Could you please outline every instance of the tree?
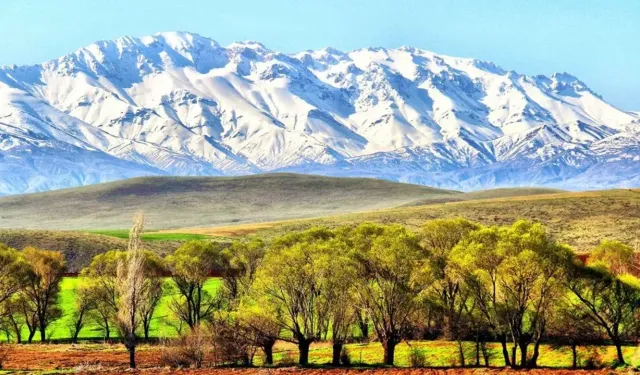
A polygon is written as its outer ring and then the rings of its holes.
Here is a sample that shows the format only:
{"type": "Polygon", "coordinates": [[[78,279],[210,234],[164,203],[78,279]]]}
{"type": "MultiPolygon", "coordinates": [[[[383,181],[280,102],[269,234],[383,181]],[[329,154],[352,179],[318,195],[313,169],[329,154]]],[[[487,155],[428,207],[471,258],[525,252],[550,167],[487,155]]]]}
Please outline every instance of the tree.
{"type": "Polygon", "coordinates": [[[8,247],[4,244],[0,242],[0,268],[3,272],[0,272],[0,305],[16,294],[22,287],[24,281],[28,273],[28,265],[20,252],[12,248],[8,247]]]}
{"type": "MultiPolygon", "coordinates": [[[[111,333],[110,326],[115,319],[119,295],[116,280],[118,264],[127,260],[128,251],[112,250],[95,256],[92,261],[81,273],[84,291],[93,302],[91,314],[96,322],[104,331],[105,339],[109,339],[111,333]]],[[[150,251],[143,250],[144,266],[147,277],[145,281],[145,287],[148,292],[140,307],[142,326],[145,339],[149,338],[150,323],[157,307],[164,293],[163,286],[163,276],[165,272],[165,264],[162,258],[150,251]]]]}
{"type": "Polygon", "coordinates": [[[23,291],[25,298],[32,308],[37,318],[37,324],[40,335],[41,342],[45,342],[46,338],[46,330],[50,323],[61,316],[61,312],[57,304],[57,300],[60,289],[60,282],[66,269],[63,255],[59,252],[53,251],[42,250],[32,247],[28,247],[23,250],[23,256],[29,267],[24,286],[23,291]]]}
{"type": "Polygon", "coordinates": [[[323,287],[322,292],[322,299],[328,303],[326,329],[331,332],[332,350],[332,364],[336,366],[340,365],[340,358],[344,346],[351,333],[351,329],[355,319],[355,310],[354,297],[356,285],[356,269],[353,259],[349,257],[349,249],[344,238],[339,237],[325,242],[327,255],[318,260],[324,262],[318,267],[325,271],[320,274],[320,283],[323,287]]]}
{"type": "Polygon", "coordinates": [[[235,241],[230,248],[223,250],[223,256],[225,272],[223,279],[223,285],[220,291],[229,311],[234,311],[233,317],[236,321],[238,329],[237,334],[243,336],[242,338],[262,350],[265,356],[265,364],[269,365],[273,364],[273,348],[280,334],[280,326],[274,317],[276,312],[267,311],[268,306],[257,306],[251,296],[251,292],[257,272],[263,260],[267,247],[261,239],[252,239],[247,241],[235,241]]]}
{"type": "Polygon", "coordinates": [[[81,284],[74,289],[75,300],[74,302],[75,306],[69,320],[68,328],[73,343],[77,343],[78,337],[81,331],[84,327],[86,323],[86,318],[90,310],[93,309],[94,305],[90,288],[85,284],[81,284]]]}
{"type": "Polygon", "coordinates": [[[116,281],[118,263],[126,260],[127,256],[127,251],[111,250],[108,252],[96,255],[88,266],[83,269],[80,275],[84,281],[85,287],[85,291],[93,302],[93,307],[91,314],[97,324],[103,329],[105,339],[109,339],[111,335],[111,323],[115,321],[118,304],[118,295],[116,281]]]}
{"type": "Polygon", "coordinates": [[[172,278],[177,289],[179,297],[172,299],[171,308],[175,315],[191,328],[199,325],[201,321],[208,318],[219,305],[219,301],[205,290],[204,287],[213,270],[221,268],[223,260],[222,249],[218,244],[207,241],[189,241],[181,246],[171,255],[166,258],[167,265],[172,274],[172,278]]]}
{"type": "Polygon", "coordinates": [[[141,301],[140,308],[140,316],[145,340],[150,339],[150,325],[156,310],[164,294],[164,282],[163,277],[166,268],[164,259],[149,251],[144,251],[144,268],[146,277],[145,284],[145,298],[141,301]]]}
{"type": "Polygon", "coordinates": [[[601,337],[601,331],[598,327],[581,308],[576,309],[571,295],[567,293],[561,301],[556,304],[555,313],[551,315],[549,326],[550,339],[555,346],[567,345],[571,348],[572,356],[572,369],[578,368],[578,346],[587,345],[598,341],[601,337]]]}
{"type": "Polygon", "coordinates": [[[310,230],[276,239],[258,271],[255,282],[256,294],[263,296],[257,304],[266,305],[276,313],[276,321],[288,334],[280,338],[297,344],[299,351],[299,365],[307,365],[310,345],[315,341],[319,340],[328,323],[330,301],[324,296],[332,294],[329,290],[334,284],[328,284],[329,274],[336,271],[330,268],[329,259],[335,255],[332,251],[331,238],[335,235],[325,228],[315,228],[310,230]]]}
{"type": "Polygon", "coordinates": [[[479,226],[465,219],[457,218],[453,219],[440,219],[427,222],[420,231],[421,244],[428,254],[426,261],[416,277],[422,283],[429,286],[422,293],[423,298],[442,316],[442,329],[444,336],[447,340],[454,340],[458,341],[460,362],[463,367],[465,363],[465,359],[462,340],[464,314],[468,313],[469,301],[471,294],[464,284],[459,272],[455,269],[455,265],[452,261],[451,256],[452,251],[470,232],[479,228],[479,226]]]}
{"type": "Polygon", "coordinates": [[[603,329],[616,347],[618,364],[626,364],[622,349],[623,341],[636,331],[636,321],[635,317],[640,301],[640,280],[626,272],[635,267],[635,259],[632,248],[617,242],[604,242],[593,251],[586,266],[576,263],[572,267],[566,285],[575,297],[573,307],[581,312],[591,320],[594,324],[603,329]]]}
{"type": "Polygon", "coordinates": [[[227,301],[232,305],[238,302],[242,297],[247,295],[255,279],[256,274],[259,267],[262,262],[266,252],[266,245],[262,240],[255,238],[248,241],[236,241],[232,243],[231,247],[222,251],[222,260],[225,271],[223,278],[223,287],[221,291],[227,301]]]}
{"type": "Polygon", "coordinates": [[[474,298],[474,304],[481,314],[486,324],[498,337],[502,345],[505,364],[509,366],[517,366],[516,353],[520,349],[520,366],[536,367],[539,351],[539,347],[554,300],[561,294],[563,277],[564,265],[570,262],[573,256],[569,249],[554,242],[543,226],[526,221],[519,221],[508,227],[482,228],[472,233],[453,250],[452,257],[474,298]],[[513,345],[510,356],[506,345],[507,337],[511,339],[513,345]],[[534,342],[534,354],[528,359],[527,349],[534,342]]]}
{"type": "Polygon", "coordinates": [[[133,224],[129,234],[129,243],[127,256],[125,260],[121,260],[118,264],[116,279],[116,290],[118,294],[116,322],[125,346],[129,353],[129,364],[130,368],[136,368],[136,363],[135,352],[137,344],[136,331],[141,324],[140,310],[142,306],[149,297],[148,278],[145,268],[145,258],[140,237],[144,228],[144,216],[138,213],[134,218],[133,224]]]}
{"type": "Polygon", "coordinates": [[[412,283],[413,276],[424,260],[425,254],[416,236],[405,228],[397,225],[387,226],[372,224],[362,224],[349,233],[348,239],[351,250],[351,256],[355,263],[357,282],[355,289],[357,307],[365,311],[372,321],[378,340],[382,343],[384,350],[384,364],[393,365],[396,345],[400,343],[409,328],[410,322],[409,317],[418,309],[415,297],[424,286],[412,283]]]}

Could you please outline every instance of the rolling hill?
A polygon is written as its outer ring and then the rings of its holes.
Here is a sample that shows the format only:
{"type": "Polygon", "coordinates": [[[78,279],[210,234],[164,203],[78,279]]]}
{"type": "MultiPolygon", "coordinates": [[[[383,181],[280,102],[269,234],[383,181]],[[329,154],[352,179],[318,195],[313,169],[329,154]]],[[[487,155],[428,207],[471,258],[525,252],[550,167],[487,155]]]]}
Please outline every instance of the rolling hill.
{"type": "Polygon", "coordinates": [[[268,174],[237,177],[149,177],[48,192],[5,197],[0,198],[0,228],[16,228],[70,230],[87,230],[128,228],[135,212],[143,211],[147,218],[147,228],[160,229],[183,227],[212,226],[314,217],[395,207],[421,200],[454,200],[462,194],[458,192],[373,179],[355,178],[339,178],[290,174],[268,174]]]}
{"type": "Polygon", "coordinates": [[[416,229],[427,220],[445,217],[463,217],[487,225],[508,225],[519,219],[528,219],[545,224],[558,241],[570,245],[575,251],[582,252],[589,251],[603,239],[622,241],[640,250],[640,190],[612,190],[581,192],[555,192],[547,190],[527,189],[497,189],[493,190],[456,195],[454,201],[414,206],[407,206],[370,212],[356,213],[304,220],[206,228],[181,228],[178,232],[217,236],[239,236],[256,235],[264,238],[268,238],[294,230],[300,230],[319,225],[332,227],[340,225],[354,225],[362,222],[397,223],[416,229]]]}

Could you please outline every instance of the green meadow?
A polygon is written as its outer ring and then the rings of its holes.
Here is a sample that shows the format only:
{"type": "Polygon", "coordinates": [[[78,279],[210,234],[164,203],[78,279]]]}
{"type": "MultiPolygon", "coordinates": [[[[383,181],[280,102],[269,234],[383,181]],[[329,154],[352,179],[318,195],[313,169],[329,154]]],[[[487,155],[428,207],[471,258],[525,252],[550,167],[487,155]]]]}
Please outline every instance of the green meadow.
{"type": "MultiPolygon", "coordinates": [[[[75,308],[75,288],[81,281],[81,277],[65,277],[61,283],[61,290],[58,301],[62,312],[62,317],[51,324],[48,332],[50,340],[67,340],[70,336],[69,327],[72,315],[75,308]]],[[[150,331],[151,337],[156,338],[173,337],[177,335],[175,327],[177,320],[173,318],[169,307],[172,300],[175,296],[175,290],[172,285],[173,281],[168,278],[165,281],[165,288],[166,292],[161,301],[154,315],[150,331]]],[[[104,335],[103,331],[98,325],[91,321],[87,321],[87,323],[79,335],[79,339],[102,339],[104,335]]],[[[205,289],[210,293],[215,294],[221,283],[220,279],[212,278],[205,285],[205,289]]],[[[118,336],[114,326],[111,334],[112,338],[118,336]]],[[[23,330],[23,337],[28,337],[28,331],[25,326],[23,330]]],[[[34,335],[34,341],[39,341],[39,334],[34,335]]]]}

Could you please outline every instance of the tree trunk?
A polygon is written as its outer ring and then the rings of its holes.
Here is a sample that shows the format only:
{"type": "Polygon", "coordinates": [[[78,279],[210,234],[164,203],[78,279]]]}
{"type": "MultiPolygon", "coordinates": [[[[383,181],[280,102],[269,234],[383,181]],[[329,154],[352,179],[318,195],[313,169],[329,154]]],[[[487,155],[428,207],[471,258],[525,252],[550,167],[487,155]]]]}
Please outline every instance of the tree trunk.
{"type": "Polygon", "coordinates": [[[464,349],[462,340],[457,340],[458,343],[459,359],[461,367],[465,367],[466,365],[464,349]]]}
{"type": "Polygon", "coordinates": [[[489,367],[489,354],[486,346],[486,342],[484,340],[481,345],[482,354],[484,359],[484,363],[486,367],[489,367]]]}
{"type": "Polygon", "coordinates": [[[534,368],[537,367],[537,361],[539,357],[539,350],[540,342],[539,340],[535,342],[534,347],[533,355],[529,361],[529,366],[530,368],[534,368]]]}
{"type": "Polygon", "coordinates": [[[20,344],[22,343],[22,339],[21,328],[17,323],[15,319],[14,319],[12,315],[10,318],[13,328],[14,332],[16,336],[17,343],[20,344]]]}
{"type": "Polygon", "coordinates": [[[443,318],[443,333],[445,340],[449,341],[453,341],[454,338],[453,329],[450,316],[449,317],[447,313],[443,318]]]}
{"type": "Polygon", "coordinates": [[[265,364],[269,365],[273,365],[273,344],[267,344],[263,345],[262,349],[265,355],[265,364]]]}
{"type": "Polygon", "coordinates": [[[46,339],[46,328],[42,325],[40,325],[39,329],[40,335],[40,339],[41,343],[45,343],[46,339]]]}
{"type": "Polygon", "coordinates": [[[623,353],[622,351],[621,342],[618,340],[614,340],[614,343],[616,347],[617,357],[618,364],[622,365],[626,363],[624,359],[623,353]]]}
{"type": "Polygon", "coordinates": [[[35,329],[31,330],[32,329],[29,329],[28,344],[32,343],[32,341],[35,335],[36,331],[35,329]]]}
{"type": "Polygon", "coordinates": [[[577,369],[577,346],[576,344],[572,344],[571,346],[572,354],[572,367],[573,369],[577,369]]]}
{"type": "Polygon", "coordinates": [[[105,336],[105,340],[109,340],[110,338],[110,328],[108,318],[104,317],[103,320],[104,324],[105,336]]]}
{"type": "Polygon", "coordinates": [[[309,350],[311,342],[307,341],[309,340],[299,340],[298,346],[299,350],[299,365],[303,366],[307,366],[308,365],[309,357],[309,350]]]}
{"type": "Polygon", "coordinates": [[[149,340],[150,332],[150,320],[143,323],[144,337],[147,342],[149,340]]]}
{"type": "Polygon", "coordinates": [[[361,313],[357,313],[358,326],[362,336],[362,340],[364,341],[368,341],[369,337],[369,329],[368,320],[364,317],[362,317],[361,313]]]}
{"type": "Polygon", "coordinates": [[[133,346],[128,347],[129,357],[129,366],[131,369],[135,369],[136,367],[135,348],[135,346],[131,345],[133,346]]]}
{"type": "Polygon", "coordinates": [[[519,346],[520,350],[520,367],[522,368],[526,368],[527,366],[527,351],[528,343],[524,342],[520,342],[519,346]]]}
{"type": "Polygon", "coordinates": [[[479,367],[480,365],[480,338],[478,333],[476,333],[476,337],[475,350],[476,361],[475,365],[479,367]]]}
{"type": "Polygon", "coordinates": [[[383,342],[382,343],[384,350],[384,357],[383,361],[385,365],[392,366],[394,365],[395,348],[397,344],[394,340],[387,340],[383,342]]]}
{"type": "Polygon", "coordinates": [[[333,349],[332,356],[332,365],[335,366],[339,366],[340,364],[340,357],[343,347],[343,342],[334,342],[332,348],[333,349]]]}
{"type": "Polygon", "coordinates": [[[509,357],[509,353],[507,347],[506,338],[504,337],[500,337],[500,340],[502,348],[503,358],[504,356],[505,367],[509,367],[511,366],[511,362],[509,357]]]}
{"type": "Polygon", "coordinates": [[[515,343],[512,347],[511,358],[511,366],[515,368],[516,366],[517,368],[517,362],[516,358],[517,350],[517,346],[515,343]]]}

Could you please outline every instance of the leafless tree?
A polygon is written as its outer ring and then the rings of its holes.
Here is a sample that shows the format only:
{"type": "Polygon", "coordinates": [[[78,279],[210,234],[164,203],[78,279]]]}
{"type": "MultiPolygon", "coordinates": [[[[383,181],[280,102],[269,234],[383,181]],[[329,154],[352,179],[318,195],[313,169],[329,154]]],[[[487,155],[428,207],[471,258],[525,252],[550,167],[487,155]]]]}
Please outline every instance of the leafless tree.
{"type": "Polygon", "coordinates": [[[129,353],[129,364],[130,368],[136,368],[135,351],[137,344],[136,330],[139,328],[142,322],[140,309],[147,297],[148,292],[146,271],[145,273],[143,246],[140,238],[144,227],[144,214],[138,213],[134,218],[133,224],[129,236],[129,241],[128,252],[126,260],[119,262],[117,271],[116,286],[120,297],[118,301],[118,306],[116,318],[118,327],[125,346],[129,353]]]}

